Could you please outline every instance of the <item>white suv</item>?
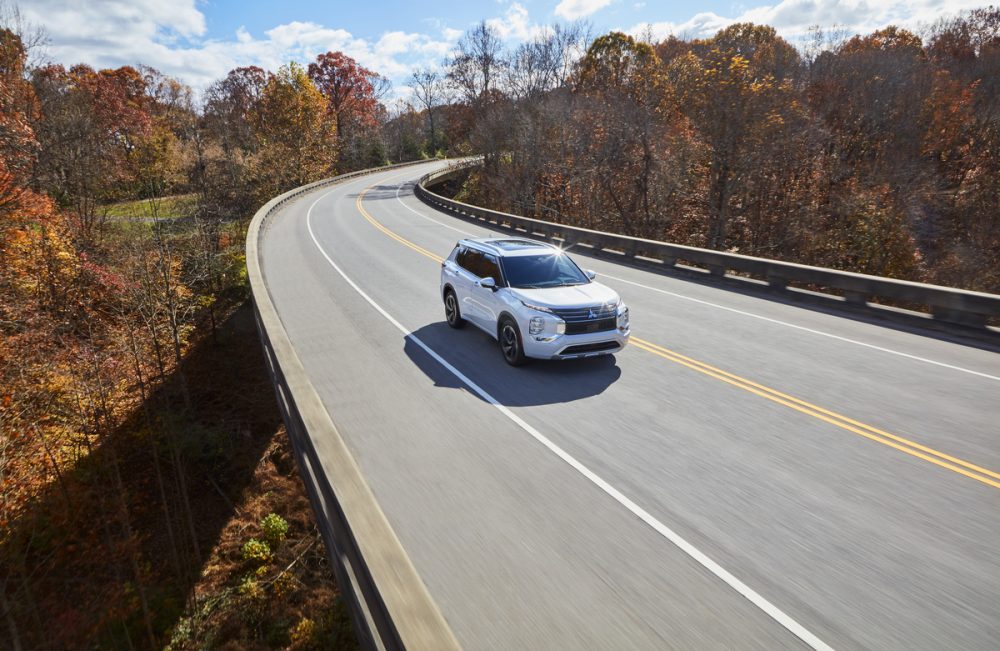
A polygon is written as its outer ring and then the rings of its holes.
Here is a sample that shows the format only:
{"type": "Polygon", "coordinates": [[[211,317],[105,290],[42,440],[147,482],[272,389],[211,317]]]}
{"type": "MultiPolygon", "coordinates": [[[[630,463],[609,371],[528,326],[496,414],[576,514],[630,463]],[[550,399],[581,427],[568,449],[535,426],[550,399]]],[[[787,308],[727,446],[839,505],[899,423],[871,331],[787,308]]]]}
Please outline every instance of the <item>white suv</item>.
{"type": "Polygon", "coordinates": [[[615,291],[593,280],[596,275],[590,271],[584,272],[561,250],[553,246],[524,239],[462,239],[442,264],[440,287],[448,325],[459,329],[468,321],[498,340],[504,359],[514,366],[524,363],[526,357],[549,359],[569,359],[611,354],[624,348],[629,338],[629,311],[615,291]]]}

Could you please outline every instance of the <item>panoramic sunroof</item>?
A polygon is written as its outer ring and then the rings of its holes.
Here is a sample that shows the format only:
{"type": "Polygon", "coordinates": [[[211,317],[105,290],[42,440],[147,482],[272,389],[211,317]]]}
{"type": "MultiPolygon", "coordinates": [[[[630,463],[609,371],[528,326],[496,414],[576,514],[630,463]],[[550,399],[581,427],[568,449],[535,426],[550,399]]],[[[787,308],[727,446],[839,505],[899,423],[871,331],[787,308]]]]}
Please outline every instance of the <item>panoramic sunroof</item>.
{"type": "Polygon", "coordinates": [[[514,250],[543,247],[544,245],[540,243],[522,239],[502,239],[491,241],[491,244],[506,251],[514,250]]]}

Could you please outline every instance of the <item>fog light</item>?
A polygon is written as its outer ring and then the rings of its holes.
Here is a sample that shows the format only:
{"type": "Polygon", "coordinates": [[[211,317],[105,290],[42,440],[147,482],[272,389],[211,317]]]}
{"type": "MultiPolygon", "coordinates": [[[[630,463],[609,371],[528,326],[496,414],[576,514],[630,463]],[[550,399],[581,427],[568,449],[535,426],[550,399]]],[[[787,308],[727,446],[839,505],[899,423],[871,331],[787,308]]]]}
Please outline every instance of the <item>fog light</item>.
{"type": "Polygon", "coordinates": [[[541,333],[544,327],[544,321],[542,317],[532,317],[529,322],[529,334],[534,335],[541,333]]]}
{"type": "Polygon", "coordinates": [[[629,311],[627,306],[618,317],[618,328],[623,331],[628,329],[630,324],[629,311]]]}

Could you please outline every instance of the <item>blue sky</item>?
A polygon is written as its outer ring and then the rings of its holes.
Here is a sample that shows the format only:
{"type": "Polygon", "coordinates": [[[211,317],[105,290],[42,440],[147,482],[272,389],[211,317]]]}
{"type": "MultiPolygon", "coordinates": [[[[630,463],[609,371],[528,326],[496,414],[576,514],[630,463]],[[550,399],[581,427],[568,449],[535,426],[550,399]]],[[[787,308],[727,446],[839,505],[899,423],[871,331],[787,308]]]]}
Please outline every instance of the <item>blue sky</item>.
{"type": "MultiPolygon", "coordinates": [[[[386,31],[413,31],[432,30],[441,25],[462,30],[480,20],[502,15],[505,3],[487,0],[480,2],[453,2],[433,1],[416,3],[397,0],[386,2],[335,2],[327,3],[305,0],[289,0],[285,2],[240,2],[236,0],[209,0],[198,6],[205,15],[209,33],[219,36],[233,33],[242,26],[252,33],[261,33],[294,17],[330,26],[345,26],[358,36],[373,38],[386,31]]],[[[681,22],[704,10],[722,14],[739,12],[737,3],[707,0],[703,2],[613,2],[589,15],[595,25],[611,29],[614,25],[625,26],[640,22],[654,22],[666,20],[681,22]]],[[[558,2],[521,0],[519,4],[527,10],[533,21],[544,24],[566,19],[554,12],[558,2]]],[[[598,6],[600,2],[580,2],[580,9],[585,11],[589,5],[598,6]]]]}
{"type": "Polygon", "coordinates": [[[49,37],[44,58],[67,65],[83,61],[97,68],[144,63],[183,80],[199,92],[236,66],[257,65],[272,70],[291,60],[306,63],[327,50],[341,50],[394,82],[394,97],[406,97],[408,77],[416,67],[438,67],[452,50],[462,33],[481,19],[490,22],[510,45],[530,39],[552,23],[579,20],[589,23],[595,35],[616,29],[639,35],[650,33],[657,39],[672,34],[684,37],[709,36],[731,22],[746,21],[769,24],[793,42],[801,41],[813,25],[856,33],[896,24],[916,30],[954,12],[988,4],[985,0],[751,0],[735,2],[712,0],[667,2],[647,0],[485,0],[457,3],[438,0],[325,2],[314,0],[21,0],[20,11],[29,24],[43,28],[49,37]]]}

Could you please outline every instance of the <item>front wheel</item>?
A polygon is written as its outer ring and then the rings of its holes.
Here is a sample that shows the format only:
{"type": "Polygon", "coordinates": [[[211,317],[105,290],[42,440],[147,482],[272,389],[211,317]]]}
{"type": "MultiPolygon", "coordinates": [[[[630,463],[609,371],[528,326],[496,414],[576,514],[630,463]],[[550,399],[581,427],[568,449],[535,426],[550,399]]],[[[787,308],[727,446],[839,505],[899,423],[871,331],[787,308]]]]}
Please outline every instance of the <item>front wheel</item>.
{"type": "Polygon", "coordinates": [[[515,322],[510,317],[505,317],[501,322],[499,328],[499,343],[502,354],[506,362],[512,366],[519,366],[524,364],[526,360],[519,330],[515,322]]]}
{"type": "Polygon", "coordinates": [[[461,328],[465,325],[466,321],[461,316],[459,305],[454,291],[449,289],[446,293],[444,299],[446,319],[449,326],[456,329],[461,328]]]}

